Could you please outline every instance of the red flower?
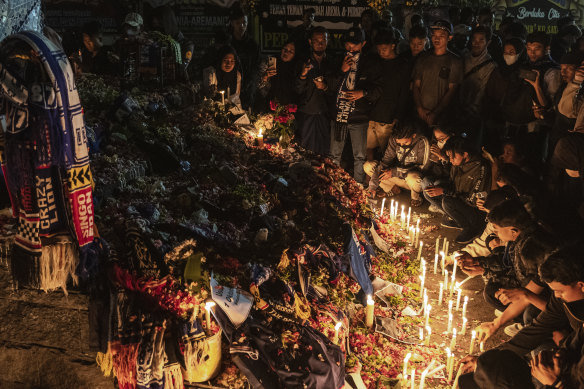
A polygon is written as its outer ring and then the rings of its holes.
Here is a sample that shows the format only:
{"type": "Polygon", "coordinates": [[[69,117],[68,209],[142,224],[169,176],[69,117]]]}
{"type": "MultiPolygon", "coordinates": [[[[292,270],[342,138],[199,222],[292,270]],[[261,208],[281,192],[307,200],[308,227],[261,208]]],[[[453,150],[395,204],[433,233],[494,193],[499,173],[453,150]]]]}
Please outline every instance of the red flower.
{"type": "Polygon", "coordinates": [[[278,107],[277,103],[274,101],[270,101],[270,108],[272,111],[276,111],[278,107]]]}
{"type": "Polygon", "coordinates": [[[287,123],[289,118],[287,115],[283,115],[275,118],[276,121],[283,124],[287,123]]]}
{"type": "Polygon", "coordinates": [[[297,110],[297,105],[293,104],[289,104],[288,107],[288,112],[291,113],[295,113],[297,110]]]}

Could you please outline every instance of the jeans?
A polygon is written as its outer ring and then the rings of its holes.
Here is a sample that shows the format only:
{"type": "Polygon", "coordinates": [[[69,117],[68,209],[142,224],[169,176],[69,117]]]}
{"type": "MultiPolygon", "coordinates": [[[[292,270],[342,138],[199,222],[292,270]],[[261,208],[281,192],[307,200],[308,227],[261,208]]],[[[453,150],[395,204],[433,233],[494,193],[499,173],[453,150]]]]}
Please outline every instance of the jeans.
{"type": "Polygon", "coordinates": [[[446,195],[431,197],[424,191],[424,196],[430,203],[443,210],[446,215],[452,219],[465,231],[482,231],[486,225],[485,218],[485,214],[477,208],[469,205],[464,201],[454,196],[446,195]]]}
{"type": "MultiPolygon", "coordinates": [[[[483,296],[486,302],[488,303],[496,309],[503,311],[508,307],[503,304],[495,297],[495,293],[501,288],[505,289],[507,287],[495,281],[490,280],[485,286],[483,292],[483,296]]],[[[531,304],[525,308],[525,309],[522,315],[522,319],[521,321],[523,325],[529,325],[541,312],[538,308],[531,304]]],[[[548,296],[549,298],[549,293],[545,289],[542,297],[548,296]]],[[[516,321],[520,321],[517,318],[516,321]]]]}
{"type": "Polygon", "coordinates": [[[368,122],[360,123],[351,123],[344,125],[339,138],[335,134],[337,123],[333,122],[331,126],[331,131],[330,152],[331,158],[336,164],[340,165],[342,154],[347,137],[348,134],[351,140],[354,162],[354,168],[353,177],[358,183],[365,184],[365,174],[363,169],[363,165],[366,159],[367,135],[368,122]]]}

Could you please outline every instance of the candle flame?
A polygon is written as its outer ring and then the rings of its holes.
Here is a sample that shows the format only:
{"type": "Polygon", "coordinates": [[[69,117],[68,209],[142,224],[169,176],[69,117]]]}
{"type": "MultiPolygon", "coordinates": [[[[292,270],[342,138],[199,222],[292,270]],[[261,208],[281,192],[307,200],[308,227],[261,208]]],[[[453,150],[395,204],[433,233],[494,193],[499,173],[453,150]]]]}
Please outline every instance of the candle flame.
{"type": "Polygon", "coordinates": [[[212,301],[209,301],[205,303],[205,309],[209,311],[210,309],[216,305],[216,303],[212,301]]]}
{"type": "Polygon", "coordinates": [[[342,326],[342,322],[337,322],[335,326],[335,330],[338,331],[342,326]]]}
{"type": "Polygon", "coordinates": [[[367,295],[367,303],[368,305],[372,305],[374,304],[374,300],[373,300],[371,295],[367,295]]]}
{"type": "Polygon", "coordinates": [[[262,136],[263,128],[260,128],[259,130],[258,137],[262,137],[263,135],[262,136]]]}

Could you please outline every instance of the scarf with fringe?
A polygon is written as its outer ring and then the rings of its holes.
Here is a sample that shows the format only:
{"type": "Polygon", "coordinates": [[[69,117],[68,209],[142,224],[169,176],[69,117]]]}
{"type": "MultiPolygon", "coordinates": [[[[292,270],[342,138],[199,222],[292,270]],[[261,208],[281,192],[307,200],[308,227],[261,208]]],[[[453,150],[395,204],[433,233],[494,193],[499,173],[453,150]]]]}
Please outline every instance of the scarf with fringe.
{"type": "MultiPolygon", "coordinates": [[[[42,280],[56,280],[52,267],[56,260],[49,261],[51,253],[46,254],[48,260],[41,263],[43,255],[42,237],[46,237],[69,230],[79,249],[79,258],[70,255],[75,248],[60,251],[70,257],[57,260],[72,262],[77,274],[85,278],[93,272],[97,263],[92,247],[94,236],[94,219],[92,197],[92,182],[83,113],[71,68],[65,54],[50,41],[38,32],[23,32],[10,37],[5,41],[20,40],[29,45],[37,56],[29,61],[39,60],[42,68],[48,77],[48,82],[27,85],[9,71],[4,64],[0,64],[0,90],[6,112],[7,130],[6,137],[0,140],[0,160],[12,201],[13,215],[18,218],[18,222],[11,268],[16,286],[31,286],[47,290],[52,289],[42,280]],[[47,271],[52,274],[40,274],[47,271]]],[[[64,284],[61,279],[53,284],[64,284]]]]}

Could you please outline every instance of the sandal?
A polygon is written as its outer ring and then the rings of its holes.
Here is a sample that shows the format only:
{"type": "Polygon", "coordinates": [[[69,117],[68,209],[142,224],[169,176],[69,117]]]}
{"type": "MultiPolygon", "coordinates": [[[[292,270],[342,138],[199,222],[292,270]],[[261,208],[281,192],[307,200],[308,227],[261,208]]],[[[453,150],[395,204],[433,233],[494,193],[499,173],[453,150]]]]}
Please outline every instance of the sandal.
{"type": "Polygon", "coordinates": [[[418,207],[422,205],[423,204],[423,200],[421,199],[411,199],[411,201],[410,203],[412,207],[418,207]]]}

